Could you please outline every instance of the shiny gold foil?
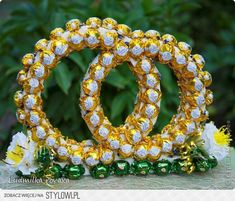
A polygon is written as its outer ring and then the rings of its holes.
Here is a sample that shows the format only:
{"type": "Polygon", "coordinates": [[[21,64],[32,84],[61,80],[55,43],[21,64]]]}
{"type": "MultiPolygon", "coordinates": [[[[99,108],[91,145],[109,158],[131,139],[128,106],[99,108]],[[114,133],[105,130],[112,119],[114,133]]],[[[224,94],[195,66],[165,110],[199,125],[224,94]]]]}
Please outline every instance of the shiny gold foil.
{"type": "Polygon", "coordinates": [[[134,39],[132,39],[129,44],[129,49],[130,49],[129,51],[130,53],[134,58],[139,57],[144,53],[144,44],[142,40],[138,38],[134,39]]]}
{"type": "Polygon", "coordinates": [[[92,79],[88,79],[88,80],[83,81],[82,85],[83,91],[84,89],[85,94],[92,96],[98,94],[100,90],[100,86],[99,85],[97,81],[96,83],[96,81],[92,79]]]}
{"type": "Polygon", "coordinates": [[[131,28],[124,24],[118,24],[117,26],[117,30],[118,34],[119,34],[123,36],[130,36],[132,30],[131,29],[131,28]]]}
{"type": "Polygon", "coordinates": [[[42,39],[38,41],[35,45],[35,51],[39,51],[46,50],[48,44],[48,40],[44,39],[42,39]]]}
{"type": "Polygon", "coordinates": [[[133,153],[134,149],[133,151],[133,146],[130,144],[124,141],[122,141],[120,147],[119,151],[118,149],[118,155],[119,153],[120,157],[125,159],[126,158],[132,157],[133,153]]]}
{"type": "Polygon", "coordinates": [[[210,90],[206,90],[206,104],[208,105],[212,104],[213,100],[213,92],[210,90]]]}
{"type": "Polygon", "coordinates": [[[50,32],[50,39],[52,40],[53,39],[57,39],[61,38],[61,37],[64,32],[65,31],[61,28],[56,28],[50,32]]]}
{"type": "Polygon", "coordinates": [[[77,19],[71,20],[66,24],[66,32],[61,28],[54,29],[50,35],[50,40],[42,39],[35,44],[35,54],[26,54],[21,61],[25,69],[19,72],[17,80],[23,87],[23,91],[18,91],[14,97],[15,104],[21,108],[17,110],[17,118],[19,122],[28,125],[34,141],[38,142],[41,146],[45,145],[48,136],[53,136],[57,142],[53,146],[59,160],[72,162],[72,156],[79,156],[89,166],[93,166],[101,162],[108,165],[114,161],[114,151],[124,158],[130,157],[139,160],[147,159],[153,162],[160,158],[162,151],[164,155],[173,155],[172,151],[174,147],[180,148],[182,157],[186,162],[188,174],[192,172],[195,167],[188,155],[192,145],[184,142],[185,135],[195,135],[200,133],[200,123],[208,118],[208,113],[205,106],[212,103],[213,95],[211,91],[204,89],[212,83],[211,75],[207,72],[201,72],[205,62],[202,56],[197,54],[190,55],[192,49],[186,42],[178,42],[174,36],[166,34],[161,37],[158,31],[150,30],[146,32],[139,30],[133,31],[126,25],[117,23],[114,19],[108,18],[102,20],[93,17],[87,20],[85,29],[80,29],[84,24],[77,19]],[[99,145],[95,145],[94,141],[86,140],[79,143],[63,137],[60,131],[52,126],[42,110],[42,100],[40,96],[43,89],[43,82],[49,75],[50,69],[54,68],[59,60],[74,50],[80,51],[86,46],[92,49],[101,47],[101,54],[98,59],[98,63],[90,65],[88,78],[82,82],[82,89],[84,93],[79,101],[83,111],[82,115],[99,145]],[[125,61],[132,64],[131,69],[137,78],[140,90],[134,111],[127,118],[124,125],[114,128],[105,116],[99,100],[101,85],[111,68],[125,61]],[[176,76],[181,90],[181,99],[177,114],[173,116],[169,124],[162,130],[161,134],[156,134],[151,137],[147,136],[153,127],[153,123],[159,112],[159,102],[162,94],[158,88],[160,80],[159,76],[153,69],[153,57],[164,64],[168,64],[176,76]],[[57,150],[63,146],[69,153],[65,156],[60,156],[57,150]],[[186,145],[186,153],[182,148],[186,145]],[[104,34],[100,29],[105,28],[104,34]]]}
{"type": "Polygon", "coordinates": [[[117,41],[117,39],[118,35],[116,31],[108,31],[103,35],[101,35],[101,47],[102,49],[106,49],[108,50],[114,47],[117,41]]]}
{"type": "Polygon", "coordinates": [[[86,25],[90,26],[94,28],[97,28],[101,26],[102,22],[102,20],[96,17],[91,17],[87,19],[86,24],[86,25]]]}
{"type": "Polygon", "coordinates": [[[69,21],[66,23],[66,28],[69,32],[70,31],[78,30],[81,24],[80,20],[78,19],[74,19],[69,21]]]}
{"type": "Polygon", "coordinates": [[[27,74],[25,70],[20,70],[18,74],[17,75],[17,80],[18,84],[23,85],[24,83],[27,79],[27,74]]]}
{"type": "Polygon", "coordinates": [[[30,53],[25,55],[24,55],[22,59],[22,63],[25,69],[28,69],[29,66],[33,64],[34,60],[34,55],[30,53]]]}
{"type": "Polygon", "coordinates": [[[131,38],[143,38],[145,34],[144,33],[142,30],[136,30],[131,33],[131,38]]]}
{"type": "Polygon", "coordinates": [[[14,101],[17,107],[21,107],[23,103],[23,92],[21,91],[17,91],[14,96],[14,101]]]}
{"type": "Polygon", "coordinates": [[[117,25],[118,25],[116,20],[115,20],[111,18],[105,18],[102,22],[102,27],[112,30],[110,29],[116,29],[117,25]]]}
{"type": "Polygon", "coordinates": [[[47,79],[48,75],[49,77],[49,72],[48,68],[44,67],[40,62],[35,62],[37,63],[34,63],[31,67],[29,71],[31,76],[31,77],[35,77],[40,80],[43,79],[47,79]]]}
{"type": "Polygon", "coordinates": [[[151,57],[152,58],[157,56],[158,54],[161,43],[159,42],[160,41],[154,38],[150,38],[146,40],[144,44],[145,49],[145,53],[147,57],[151,57]]]}
{"type": "Polygon", "coordinates": [[[85,47],[84,35],[83,35],[78,31],[73,31],[72,33],[71,31],[68,37],[68,40],[69,46],[73,48],[74,50],[79,51],[85,47]]]}
{"type": "Polygon", "coordinates": [[[180,50],[184,55],[189,56],[192,50],[191,46],[188,44],[184,42],[178,42],[178,46],[180,50]]]}
{"type": "Polygon", "coordinates": [[[86,33],[85,36],[86,37],[85,40],[86,44],[89,48],[93,49],[99,46],[100,44],[100,36],[99,32],[95,29],[93,28],[89,28],[86,33]]]}
{"type": "Polygon", "coordinates": [[[84,119],[89,127],[92,128],[98,127],[99,126],[103,123],[104,117],[102,112],[100,111],[92,111],[85,115],[84,119]]]}
{"type": "Polygon", "coordinates": [[[154,38],[159,39],[160,37],[160,33],[157,31],[153,30],[149,30],[145,32],[145,36],[148,38],[154,38]]]}
{"type": "Polygon", "coordinates": [[[204,59],[201,55],[198,54],[194,54],[193,57],[193,59],[199,68],[202,69],[203,68],[205,64],[205,60],[204,59]]]}
{"type": "Polygon", "coordinates": [[[82,96],[84,97],[80,98],[80,104],[83,109],[83,110],[88,111],[92,111],[96,108],[99,103],[99,99],[96,97],[86,96],[82,96]]]}

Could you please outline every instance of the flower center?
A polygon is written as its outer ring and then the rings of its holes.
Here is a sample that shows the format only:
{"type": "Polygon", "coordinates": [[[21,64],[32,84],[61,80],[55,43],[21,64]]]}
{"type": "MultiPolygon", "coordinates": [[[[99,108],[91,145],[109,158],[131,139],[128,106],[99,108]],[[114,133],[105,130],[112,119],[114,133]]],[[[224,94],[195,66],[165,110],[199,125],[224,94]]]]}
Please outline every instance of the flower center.
{"type": "Polygon", "coordinates": [[[15,165],[19,164],[22,159],[24,155],[24,153],[21,147],[17,145],[16,144],[15,149],[9,152],[7,152],[7,158],[8,158],[16,163],[13,165],[15,165]]]}
{"type": "Polygon", "coordinates": [[[230,135],[227,131],[227,128],[225,127],[221,127],[219,130],[214,133],[214,138],[216,143],[221,146],[229,146],[230,140],[231,142],[230,135]]]}

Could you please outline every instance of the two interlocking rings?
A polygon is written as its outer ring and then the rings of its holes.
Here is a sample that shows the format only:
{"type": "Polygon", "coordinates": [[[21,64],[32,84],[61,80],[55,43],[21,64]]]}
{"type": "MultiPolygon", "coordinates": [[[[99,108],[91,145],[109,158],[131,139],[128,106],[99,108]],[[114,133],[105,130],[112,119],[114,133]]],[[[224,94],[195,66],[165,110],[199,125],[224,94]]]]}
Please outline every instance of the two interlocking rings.
{"type": "Polygon", "coordinates": [[[148,159],[153,162],[164,156],[174,155],[174,150],[185,143],[188,136],[200,135],[202,128],[201,124],[209,117],[205,107],[212,102],[213,96],[211,91],[206,89],[212,81],[209,73],[202,70],[205,62],[202,56],[197,54],[192,55],[190,46],[184,42],[177,42],[174,36],[167,34],[161,36],[158,31],[150,30],[144,33],[141,29],[133,31],[126,25],[117,23],[114,19],[108,18],[103,20],[93,17],[88,19],[85,24],[76,19],[70,20],[66,25],[66,30],[59,28],[54,29],[50,35],[50,40],[43,39],[38,41],[35,46],[35,54],[25,54],[22,60],[23,68],[18,75],[18,83],[23,86],[22,90],[15,93],[15,102],[18,107],[17,114],[18,121],[26,125],[28,129],[28,134],[40,145],[49,147],[55,152],[60,160],[70,162],[76,165],[82,163],[92,167],[100,162],[108,164],[119,158],[130,158],[138,160],[148,159]],[[90,65],[81,85],[80,105],[83,117],[98,144],[91,140],[85,140],[81,142],[65,138],[58,129],[53,127],[42,110],[42,101],[41,94],[43,90],[43,82],[50,74],[52,70],[61,59],[73,51],[80,51],[86,47],[93,49],[100,48],[100,53],[90,65]],[[105,115],[100,102],[100,96],[101,84],[111,70],[123,62],[128,62],[130,69],[136,77],[139,86],[139,90],[133,112],[127,117],[124,124],[118,127],[114,127],[105,115]],[[173,71],[177,78],[180,89],[180,104],[178,112],[160,134],[148,136],[156,121],[160,108],[161,93],[160,88],[160,75],[153,61],[158,61],[163,64],[167,64],[173,71]]]}

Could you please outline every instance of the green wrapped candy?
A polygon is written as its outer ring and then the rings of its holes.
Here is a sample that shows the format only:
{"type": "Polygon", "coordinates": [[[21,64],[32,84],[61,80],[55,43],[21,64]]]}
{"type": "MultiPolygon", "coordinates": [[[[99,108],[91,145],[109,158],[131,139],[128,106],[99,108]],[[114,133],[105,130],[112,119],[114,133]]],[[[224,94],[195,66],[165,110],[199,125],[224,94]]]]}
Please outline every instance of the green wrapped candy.
{"type": "Polygon", "coordinates": [[[209,158],[208,161],[210,164],[211,168],[213,168],[217,166],[218,164],[218,163],[217,159],[213,157],[214,158],[209,158]]]}
{"type": "Polygon", "coordinates": [[[173,161],[172,166],[172,172],[179,174],[181,174],[186,173],[188,168],[187,167],[187,163],[186,161],[179,159],[177,159],[173,161]]]}
{"type": "Polygon", "coordinates": [[[112,165],[112,169],[115,175],[119,176],[128,175],[130,171],[130,165],[127,161],[123,160],[117,160],[119,161],[115,161],[112,165]]]}
{"type": "Polygon", "coordinates": [[[32,174],[28,175],[23,175],[22,171],[19,170],[14,173],[19,177],[25,178],[26,179],[30,179],[32,176],[32,174]]]}
{"type": "Polygon", "coordinates": [[[44,172],[45,172],[43,167],[38,167],[40,168],[36,169],[35,174],[36,178],[42,178],[44,176],[44,172]]]}
{"type": "Polygon", "coordinates": [[[133,173],[136,175],[148,175],[149,172],[151,168],[151,163],[148,161],[136,161],[134,162],[133,162],[131,166],[132,168],[133,173]]]}
{"type": "Polygon", "coordinates": [[[200,159],[196,161],[196,163],[195,161],[196,171],[201,172],[205,172],[209,170],[211,166],[209,161],[204,159],[200,159]]]}
{"type": "Polygon", "coordinates": [[[66,165],[64,168],[64,173],[65,177],[70,179],[75,180],[79,179],[85,172],[85,168],[81,165],[66,165]]]}
{"type": "Polygon", "coordinates": [[[45,173],[45,175],[50,177],[51,178],[57,179],[62,177],[63,173],[63,171],[60,165],[58,164],[54,164],[53,166],[48,168],[45,173]]]}
{"type": "Polygon", "coordinates": [[[110,175],[110,167],[107,165],[105,165],[101,163],[98,164],[90,169],[90,172],[91,176],[97,179],[101,179],[106,178],[110,175]]]}
{"type": "Polygon", "coordinates": [[[42,149],[41,147],[37,153],[36,160],[40,165],[42,165],[44,167],[49,166],[52,160],[51,161],[52,157],[49,151],[46,147],[42,147],[42,149]]]}
{"type": "Polygon", "coordinates": [[[23,175],[23,173],[19,170],[14,173],[19,177],[22,177],[23,175]]]}
{"type": "Polygon", "coordinates": [[[156,174],[160,176],[167,175],[170,173],[171,169],[171,162],[167,160],[160,160],[162,161],[157,161],[153,163],[153,169],[155,173],[156,174]]]}

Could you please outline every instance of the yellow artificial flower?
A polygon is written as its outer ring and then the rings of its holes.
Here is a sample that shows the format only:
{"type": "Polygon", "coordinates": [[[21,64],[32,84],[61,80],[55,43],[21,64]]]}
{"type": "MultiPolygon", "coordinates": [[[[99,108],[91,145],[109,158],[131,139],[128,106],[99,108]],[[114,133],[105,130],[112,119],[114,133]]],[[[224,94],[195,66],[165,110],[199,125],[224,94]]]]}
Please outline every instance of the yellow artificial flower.
{"type": "Polygon", "coordinates": [[[214,157],[219,161],[224,159],[229,153],[229,144],[231,140],[230,137],[230,135],[227,128],[224,126],[219,129],[215,126],[213,122],[211,122],[206,124],[205,123],[204,129],[202,133],[201,137],[204,142],[204,148],[210,157],[214,157]]]}
{"type": "Polygon", "coordinates": [[[18,165],[21,161],[23,158],[24,154],[24,150],[22,149],[25,149],[18,144],[17,143],[13,150],[6,151],[8,152],[6,153],[7,159],[8,159],[14,162],[13,165],[18,165]]]}
{"type": "Polygon", "coordinates": [[[231,141],[233,141],[229,138],[231,137],[229,131],[228,133],[228,129],[224,126],[219,129],[220,130],[215,131],[214,136],[215,141],[218,145],[223,146],[229,146],[230,142],[231,141]]]}
{"type": "Polygon", "coordinates": [[[15,172],[19,170],[25,175],[29,175],[34,172],[38,168],[35,164],[34,155],[37,145],[36,143],[31,140],[31,138],[27,137],[24,133],[20,132],[19,132],[14,135],[10,144],[7,150],[5,162],[7,165],[9,170],[11,171],[15,171],[15,172]]]}

